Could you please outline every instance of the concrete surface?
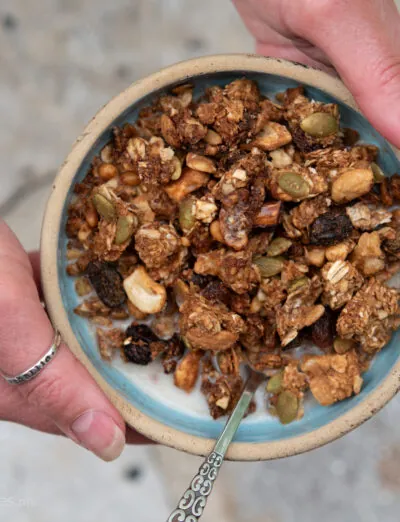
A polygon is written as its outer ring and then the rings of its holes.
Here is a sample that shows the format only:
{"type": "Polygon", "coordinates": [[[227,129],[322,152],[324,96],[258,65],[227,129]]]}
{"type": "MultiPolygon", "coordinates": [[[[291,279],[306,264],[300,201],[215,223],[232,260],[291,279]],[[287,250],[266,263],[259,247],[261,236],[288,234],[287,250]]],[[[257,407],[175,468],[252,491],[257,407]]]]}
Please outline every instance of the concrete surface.
{"type": "MultiPolygon", "coordinates": [[[[167,64],[196,55],[230,51],[251,51],[252,42],[228,0],[113,0],[42,0],[38,3],[27,0],[3,0],[0,4],[0,149],[0,216],[6,219],[28,250],[38,246],[42,214],[51,181],[77,135],[98,108],[132,81],[167,64]]],[[[27,522],[127,522],[163,522],[199,466],[199,459],[160,447],[129,447],[116,463],[104,464],[82,449],[65,440],[40,434],[19,426],[3,423],[0,427],[0,521],[27,522]]],[[[226,463],[202,521],[218,522],[388,522],[400,520],[400,401],[397,397],[374,419],[341,440],[309,454],[277,462],[248,464],[226,463]]]]}

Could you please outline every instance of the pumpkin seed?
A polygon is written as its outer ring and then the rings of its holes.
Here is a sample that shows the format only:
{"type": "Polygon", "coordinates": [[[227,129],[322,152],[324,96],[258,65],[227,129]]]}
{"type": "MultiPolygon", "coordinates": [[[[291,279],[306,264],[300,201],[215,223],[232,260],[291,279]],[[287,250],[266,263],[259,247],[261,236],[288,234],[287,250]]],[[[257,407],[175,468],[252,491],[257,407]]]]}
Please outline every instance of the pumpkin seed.
{"type": "Polygon", "coordinates": [[[283,372],[279,372],[271,377],[268,382],[266,388],[267,392],[273,394],[280,393],[282,388],[283,376],[283,372]]]}
{"type": "Polygon", "coordinates": [[[180,161],[175,155],[172,160],[173,162],[174,167],[174,171],[172,175],[171,176],[171,180],[174,181],[178,180],[180,178],[182,171],[182,166],[180,161]]]}
{"type": "Polygon", "coordinates": [[[93,197],[93,203],[99,215],[104,219],[109,222],[113,221],[116,217],[116,210],[112,202],[107,199],[106,197],[101,194],[95,194],[93,197]]]}
{"type": "Polygon", "coordinates": [[[196,221],[194,213],[194,198],[189,197],[182,202],[179,207],[179,221],[181,228],[184,232],[189,232],[194,226],[196,221]]]}
{"type": "Polygon", "coordinates": [[[119,217],[117,222],[116,233],[115,237],[114,242],[117,245],[123,244],[125,242],[131,237],[133,233],[134,227],[137,224],[136,217],[131,214],[127,214],[129,215],[119,217]]]}
{"type": "Polygon", "coordinates": [[[371,163],[370,167],[373,173],[375,183],[381,183],[384,181],[385,177],[385,175],[381,168],[380,169],[379,165],[373,162],[374,163],[371,163]]]}
{"type": "Polygon", "coordinates": [[[278,274],[282,271],[284,264],[284,259],[281,257],[260,257],[256,259],[255,258],[254,262],[258,267],[260,271],[262,277],[265,278],[271,277],[278,274]]]}
{"type": "Polygon", "coordinates": [[[293,172],[285,172],[278,178],[278,184],[281,189],[285,192],[291,196],[296,199],[300,198],[304,198],[308,196],[310,191],[310,188],[308,184],[300,175],[293,172]]]}
{"type": "Polygon", "coordinates": [[[279,394],[278,399],[276,404],[276,408],[278,416],[282,424],[288,424],[295,420],[297,416],[299,407],[299,401],[297,397],[292,392],[288,391],[284,391],[279,394]]]}
{"type": "Polygon", "coordinates": [[[275,239],[274,239],[268,247],[267,251],[267,255],[271,257],[279,256],[280,255],[285,252],[291,247],[292,243],[293,242],[285,238],[281,238],[279,237],[275,239]]]}
{"type": "Polygon", "coordinates": [[[308,284],[309,280],[306,276],[295,279],[296,280],[292,281],[289,287],[289,293],[292,293],[298,290],[308,284]]]}
{"type": "Polygon", "coordinates": [[[311,136],[319,138],[323,138],[333,134],[337,133],[339,128],[338,123],[335,117],[329,113],[317,112],[307,117],[301,121],[300,126],[303,131],[311,136]]]}

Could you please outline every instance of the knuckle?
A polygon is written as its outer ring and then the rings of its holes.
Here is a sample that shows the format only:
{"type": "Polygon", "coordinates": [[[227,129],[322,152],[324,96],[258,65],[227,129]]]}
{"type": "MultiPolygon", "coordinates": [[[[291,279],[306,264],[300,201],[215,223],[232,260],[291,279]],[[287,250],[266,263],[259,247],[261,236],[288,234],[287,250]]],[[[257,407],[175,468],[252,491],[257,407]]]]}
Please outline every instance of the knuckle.
{"type": "Polygon", "coordinates": [[[27,401],[32,405],[43,411],[53,411],[62,408],[65,403],[65,393],[62,382],[58,375],[54,375],[51,373],[48,374],[40,375],[24,385],[22,386],[26,386],[25,392],[27,401]]]}

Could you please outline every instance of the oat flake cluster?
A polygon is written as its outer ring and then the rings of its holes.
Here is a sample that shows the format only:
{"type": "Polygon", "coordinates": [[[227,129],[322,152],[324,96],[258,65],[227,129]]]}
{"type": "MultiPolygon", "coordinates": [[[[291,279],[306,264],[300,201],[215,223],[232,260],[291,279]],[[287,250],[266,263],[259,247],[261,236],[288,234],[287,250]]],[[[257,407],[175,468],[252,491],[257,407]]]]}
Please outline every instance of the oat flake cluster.
{"type": "Polygon", "coordinates": [[[68,274],[75,277],[76,293],[84,299],[74,311],[96,325],[100,355],[109,362],[117,350],[128,363],[146,365],[160,357],[166,373],[174,374],[175,385],[190,393],[201,375],[201,387],[214,419],[232,411],[243,385],[239,370],[243,362],[271,376],[266,389],[269,411],[286,424],[302,416],[304,395],[309,390],[320,404],[327,406],[360,392],[371,358],[384,347],[399,324],[398,291],[384,284],[399,270],[400,212],[388,209],[400,199],[400,176],[385,178],[377,163],[378,148],[359,143],[356,131],[340,128],[338,106],[309,100],[301,87],[287,90],[272,101],[262,96],[255,82],[240,78],[224,87],[212,86],[199,101],[193,101],[192,84],[180,85],[142,111],[136,124],[113,129],[113,139],[94,160],[83,182],[75,184],[75,196],[68,210],[68,274]],[[310,344],[318,346],[320,354],[300,352],[298,346],[310,344]]]}

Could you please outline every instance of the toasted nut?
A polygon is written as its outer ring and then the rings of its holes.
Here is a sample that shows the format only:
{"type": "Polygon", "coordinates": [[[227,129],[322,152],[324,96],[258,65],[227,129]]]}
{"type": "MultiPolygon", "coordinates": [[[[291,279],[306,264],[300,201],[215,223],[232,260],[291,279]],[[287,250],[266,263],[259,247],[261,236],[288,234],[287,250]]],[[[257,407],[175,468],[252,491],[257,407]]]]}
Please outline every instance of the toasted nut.
{"type": "Polygon", "coordinates": [[[121,183],[128,186],[138,186],[141,182],[139,175],[135,172],[131,171],[127,171],[127,172],[122,173],[120,177],[121,183]]]}
{"type": "Polygon", "coordinates": [[[92,292],[92,287],[87,277],[81,277],[75,280],[75,289],[78,296],[82,297],[92,292]]]}
{"type": "Polygon", "coordinates": [[[263,205],[254,220],[254,226],[261,227],[265,227],[274,226],[278,224],[280,219],[280,214],[282,202],[278,201],[279,202],[270,202],[263,205]]]}
{"type": "Polygon", "coordinates": [[[290,166],[293,162],[293,158],[283,149],[277,149],[275,150],[270,152],[270,156],[272,161],[273,166],[276,168],[284,168],[290,166]]]}
{"type": "Polygon", "coordinates": [[[189,288],[186,284],[185,282],[180,279],[179,279],[174,283],[173,290],[173,291],[177,305],[180,307],[189,293],[189,288]]]}
{"type": "Polygon", "coordinates": [[[329,113],[317,112],[307,117],[301,121],[300,126],[303,131],[311,136],[319,138],[323,138],[333,134],[337,133],[339,128],[338,123],[335,117],[329,113]]]}
{"type": "Polygon", "coordinates": [[[219,242],[224,243],[224,239],[221,230],[219,220],[215,220],[217,221],[212,222],[210,226],[210,233],[214,240],[218,241],[219,242]]]}
{"type": "Polygon", "coordinates": [[[295,420],[297,416],[299,408],[299,401],[296,395],[289,391],[284,391],[279,394],[278,399],[276,404],[276,408],[279,419],[282,424],[288,424],[295,420]]]}
{"type": "Polygon", "coordinates": [[[254,262],[258,267],[263,278],[268,278],[278,274],[282,271],[284,264],[284,259],[280,257],[260,257],[256,259],[255,258],[254,262]]]}
{"type": "Polygon", "coordinates": [[[196,222],[196,218],[194,212],[194,208],[195,198],[191,197],[185,199],[180,203],[179,208],[179,223],[181,228],[183,232],[187,233],[191,231],[194,226],[196,222]]]}
{"type": "Polygon", "coordinates": [[[111,144],[107,144],[102,150],[100,156],[102,162],[105,163],[112,163],[113,159],[113,147],[111,144]]]}
{"type": "Polygon", "coordinates": [[[355,243],[351,240],[347,240],[327,248],[325,252],[326,259],[331,262],[339,260],[345,260],[350,253],[354,249],[355,243]]]}
{"type": "Polygon", "coordinates": [[[109,222],[111,222],[115,220],[117,213],[114,204],[103,195],[96,192],[93,197],[92,201],[99,215],[104,219],[109,222]]]}
{"type": "Polygon", "coordinates": [[[85,218],[87,223],[91,228],[95,228],[98,224],[98,215],[95,208],[93,204],[90,204],[90,205],[85,215],[85,218]]]}
{"type": "Polygon", "coordinates": [[[339,354],[343,354],[355,348],[355,343],[353,340],[349,339],[345,339],[338,337],[334,340],[334,344],[333,344],[335,352],[339,354]]]}
{"type": "Polygon", "coordinates": [[[216,173],[216,168],[214,163],[211,159],[201,155],[193,153],[188,153],[186,157],[186,163],[189,168],[199,171],[209,173],[216,173]]]}
{"type": "Polygon", "coordinates": [[[230,400],[230,396],[228,395],[222,397],[215,402],[216,406],[220,407],[221,409],[225,410],[228,408],[230,400]]]}
{"type": "Polygon", "coordinates": [[[78,238],[81,243],[84,243],[88,238],[91,235],[92,231],[88,223],[84,223],[79,230],[78,234],[78,238]]]}
{"type": "Polygon", "coordinates": [[[138,161],[144,158],[146,154],[146,141],[142,138],[136,137],[129,140],[128,143],[127,147],[127,151],[129,155],[134,161],[138,161]]]}
{"type": "Polygon", "coordinates": [[[280,255],[287,251],[291,246],[292,245],[292,241],[288,240],[289,239],[278,237],[280,238],[275,238],[268,247],[267,250],[267,255],[271,257],[279,256],[280,255]]]}
{"type": "Polygon", "coordinates": [[[182,171],[182,166],[180,160],[177,158],[179,157],[174,156],[172,159],[172,161],[174,165],[174,170],[171,176],[171,180],[174,181],[178,180],[180,178],[182,171]]]}
{"type": "Polygon", "coordinates": [[[210,129],[209,129],[204,139],[209,145],[214,145],[212,146],[219,145],[222,143],[222,139],[220,135],[216,132],[210,129]]]}
{"type": "Polygon", "coordinates": [[[335,203],[345,203],[361,196],[369,192],[372,187],[374,180],[374,176],[371,169],[348,169],[332,182],[332,198],[335,203]]]}
{"type": "Polygon", "coordinates": [[[194,205],[194,212],[196,220],[200,221],[206,224],[210,224],[214,219],[217,213],[218,209],[213,198],[209,196],[209,198],[200,199],[196,199],[194,205]]]}
{"type": "Polygon", "coordinates": [[[82,253],[82,251],[77,249],[72,248],[68,248],[67,251],[66,256],[67,260],[75,260],[79,258],[82,253]]]}
{"type": "Polygon", "coordinates": [[[200,352],[192,351],[185,355],[178,365],[175,371],[174,378],[175,385],[189,394],[192,391],[195,385],[198,378],[200,366],[200,360],[202,355],[200,352]]]}
{"type": "Polygon", "coordinates": [[[385,178],[385,175],[383,171],[379,166],[379,165],[373,162],[374,163],[371,163],[370,167],[373,173],[374,177],[374,182],[377,183],[382,183],[385,178]]]}
{"type": "Polygon", "coordinates": [[[209,179],[209,175],[203,172],[202,172],[188,168],[184,168],[181,177],[177,180],[165,186],[165,190],[171,199],[178,202],[182,201],[186,196],[205,185],[206,185],[209,179]]]}
{"type": "Polygon", "coordinates": [[[133,273],[124,280],[123,285],[128,298],[141,312],[149,314],[160,312],[163,308],[166,302],[166,291],[164,287],[153,280],[147,273],[143,267],[137,267],[133,273]]]}
{"type": "Polygon", "coordinates": [[[162,135],[166,142],[173,147],[178,148],[180,147],[181,143],[180,137],[174,124],[170,117],[163,113],[160,119],[161,129],[162,135]]]}
{"type": "Polygon", "coordinates": [[[129,314],[139,321],[144,320],[147,316],[149,314],[141,312],[132,302],[128,300],[127,302],[127,306],[129,314]]]}
{"type": "Polygon", "coordinates": [[[113,165],[108,163],[104,163],[99,166],[98,171],[99,175],[104,181],[108,181],[118,175],[118,169],[113,165]]]}
{"type": "Polygon", "coordinates": [[[272,151],[286,145],[292,141],[292,137],[290,133],[286,127],[282,125],[275,122],[270,121],[264,127],[260,134],[258,134],[251,144],[252,147],[258,147],[265,151],[272,151]]]}
{"type": "Polygon", "coordinates": [[[281,174],[278,179],[278,184],[281,189],[292,197],[296,199],[302,198],[306,198],[309,194],[310,188],[308,184],[303,178],[303,177],[296,173],[288,171],[281,174]]]}
{"type": "Polygon", "coordinates": [[[281,371],[271,377],[268,382],[266,387],[266,391],[269,393],[275,394],[280,392],[282,388],[283,378],[283,372],[281,371]]]}
{"type": "Polygon", "coordinates": [[[125,216],[121,216],[118,218],[114,243],[118,245],[123,244],[131,238],[134,231],[138,224],[138,221],[135,215],[129,214],[125,216]]]}

